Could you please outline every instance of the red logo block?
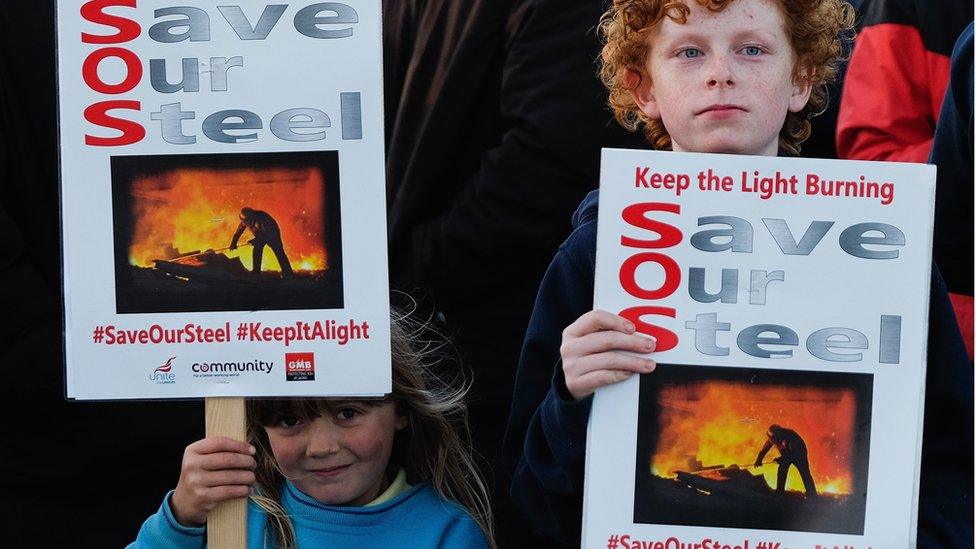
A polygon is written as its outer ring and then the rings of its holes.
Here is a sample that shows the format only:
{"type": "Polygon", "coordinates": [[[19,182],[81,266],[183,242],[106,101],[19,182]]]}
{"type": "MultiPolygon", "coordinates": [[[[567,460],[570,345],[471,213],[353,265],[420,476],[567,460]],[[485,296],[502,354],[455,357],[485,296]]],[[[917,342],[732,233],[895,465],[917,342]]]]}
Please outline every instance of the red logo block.
{"type": "Polygon", "coordinates": [[[314,380],[315,376],[314,367],[314,353],[285,353],[286,377],[286,381],[301,381],[314,380]]]}

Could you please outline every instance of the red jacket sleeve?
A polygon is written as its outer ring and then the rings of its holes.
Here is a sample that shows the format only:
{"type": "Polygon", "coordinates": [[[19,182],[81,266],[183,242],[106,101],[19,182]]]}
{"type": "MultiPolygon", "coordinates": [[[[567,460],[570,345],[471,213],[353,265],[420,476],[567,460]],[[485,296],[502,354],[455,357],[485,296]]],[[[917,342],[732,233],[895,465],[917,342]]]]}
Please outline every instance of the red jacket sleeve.
{"type": "Polygon", "coordinates": [[[839,157],[849,159],[927,162],[936,123],[949,77],[949,57],[926,50],[919,29],[905,24],[883,23],[866,27],[858,36],[844,82],[837,129],[837,148],[839,157]]]}

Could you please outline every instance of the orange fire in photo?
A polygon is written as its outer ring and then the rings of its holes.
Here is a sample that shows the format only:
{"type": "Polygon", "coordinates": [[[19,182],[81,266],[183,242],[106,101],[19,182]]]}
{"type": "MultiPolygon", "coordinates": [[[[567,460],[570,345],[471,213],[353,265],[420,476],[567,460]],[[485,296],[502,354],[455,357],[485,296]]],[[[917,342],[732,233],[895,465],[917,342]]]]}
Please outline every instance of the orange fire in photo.
{"type": "MultiPolygon", "coordinates": [[[[231,258],[237,258],[249,272],[252,268],[252,247],[245,245],[254,235],[244,231],[236,250],[227,249],[240,222],[241,209],[247,207],[269,213],[278,224],[285,253],[295,271],[310,272],[323,271],[329,268],[323,235],[325,230],[324,177],[319,167],[238,169],[180,168],[135,178],[131,184],[133,228],[128,257],[130,265],[151,268],[154,260],[167,259],[197,251],[216,250],[231,258]]],[[[278,259],[268,245],[263,252],[262,271],[281,271],[278,259]]]]}
{"type": "MultiPolygon", "coordinates": [[[[853,456],[857,403],[855,391],[845,388],[824,388],[808,386],[758,385],[722,380],[707,380],[661,387],[659,395],[660,410],[658,443],[649,465],[654,476],[674,479],[677,471],[691,472],[714,466],[750,467],[767,440],[767,430],[773,423],[792,430],[801,436],[807,447],[810,468],[818,492],[845,496],[852,492],[853,456]]],[[[762,474],[770,488],[775,488],[778,465],[770,462],[779,454],[774,446],[765,457],[766,465],[749,471],[762,474]]],[[[804,487],[796,467],[790,467],[785,489],[803,493],[804,487]]]]}

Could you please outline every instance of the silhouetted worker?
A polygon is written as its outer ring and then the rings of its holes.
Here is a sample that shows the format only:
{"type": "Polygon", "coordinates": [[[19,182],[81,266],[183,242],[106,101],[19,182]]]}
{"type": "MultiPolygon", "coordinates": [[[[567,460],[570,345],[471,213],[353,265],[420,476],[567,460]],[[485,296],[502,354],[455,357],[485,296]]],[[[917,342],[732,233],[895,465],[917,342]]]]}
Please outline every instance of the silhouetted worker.
{"type": "Polygon", "coordinates": [[[272,216],[267,212],[244,207],[240,214],[240,223],[232,238],[230,249],[233,250],[237,248],[238,241],[246,228],[255,236],[251,242],[253,246],[253,273],[260,273],[264,248],[265,244],[274,252],[284,275],[291,275],[293,271],[283,247],[279,226],[272,216]]]}
{"type": "Polygon", "coordinates": [[[784,492],[788,472],[790,465],[794,465],[800,474],[807,496],[813,497],[817,495],[815,484],[810,471],[806,446],[804,441],[795,431],[773,424],[768,429],[766,442],[760,451],[755,462],[756,467],[761,466],[764,457],[774,444],[781,455],[773,460],[779,464],[777,475],[777,481],[776,492],[784,492]]]}

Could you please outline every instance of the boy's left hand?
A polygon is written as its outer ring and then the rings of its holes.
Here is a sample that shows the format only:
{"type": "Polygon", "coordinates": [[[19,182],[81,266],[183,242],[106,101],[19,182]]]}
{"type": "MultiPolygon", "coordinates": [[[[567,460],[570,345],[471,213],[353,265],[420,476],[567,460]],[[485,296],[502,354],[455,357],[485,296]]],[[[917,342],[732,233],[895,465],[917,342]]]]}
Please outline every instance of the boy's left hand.
{"type": "Polygon", "coordinates": [[[599,387],[622,381],[638,373],[649,373],[656,368],[655,360],[633,356],[618,351],[624,351],[639,353],[648,353],[654,350],[656,342],[653,338],[637,334],[633,323],[618,315],[603,310],[592,310],[582,315],[563,331],[560,353],[566,386],[573,398],[579,400],[592,394],[599,387]]]}

